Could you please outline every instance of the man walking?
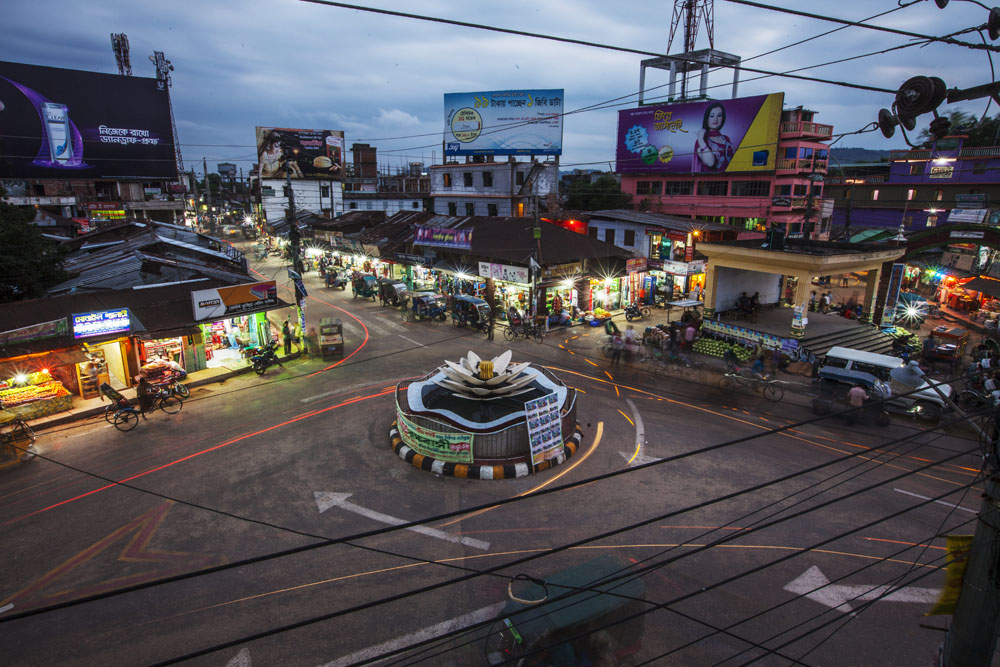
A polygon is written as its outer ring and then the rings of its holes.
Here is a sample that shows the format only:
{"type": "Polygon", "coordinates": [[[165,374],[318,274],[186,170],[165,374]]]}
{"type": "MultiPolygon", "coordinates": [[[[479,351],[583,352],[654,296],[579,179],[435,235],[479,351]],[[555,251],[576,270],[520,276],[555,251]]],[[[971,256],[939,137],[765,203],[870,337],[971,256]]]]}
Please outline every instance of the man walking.
{"type": "Polygon", "coordinates": [[[292,335],[289,319],[287,317],[282,326],[282,337],[285,357],[286,356],[290,355],[291,351],[292,335]]]}
{"type": "Polygon", "coordinates": [[[490,313],[488,319],[486,323],[486,341],[494,341],[495,310],[492,308],[490,308],[490,313]]]}

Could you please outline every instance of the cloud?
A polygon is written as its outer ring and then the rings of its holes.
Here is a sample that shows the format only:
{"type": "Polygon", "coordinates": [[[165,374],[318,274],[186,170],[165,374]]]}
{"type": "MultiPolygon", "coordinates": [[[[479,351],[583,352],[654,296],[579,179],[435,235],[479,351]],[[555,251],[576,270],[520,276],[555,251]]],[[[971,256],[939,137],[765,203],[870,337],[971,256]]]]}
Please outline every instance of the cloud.
{"type": "Polygon", "coordinates": [[[375,121],[377,125],[381,125],[403,127],[414,127],[418,126],[422,123],[417,117],[410,113],[397,109],[379,109],[379,113],[375,121]]]}

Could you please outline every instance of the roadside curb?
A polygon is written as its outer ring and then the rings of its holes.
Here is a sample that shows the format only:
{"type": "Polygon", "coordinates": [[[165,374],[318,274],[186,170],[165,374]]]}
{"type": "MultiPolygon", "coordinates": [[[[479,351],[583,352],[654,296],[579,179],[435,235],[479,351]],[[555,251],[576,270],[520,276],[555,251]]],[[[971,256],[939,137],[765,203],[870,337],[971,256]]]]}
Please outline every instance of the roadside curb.
{"type": "MultiPolygon", "coordinates": [[[[104,415],[107,405],[102,405],[77,412],[30,424],[33,430],[40,431],[104,415]]],[[[209,377],[187,380],[182,383],[189,389],[200,386],[223,382],[228,379],[251,372],[252,366],[232,370],[209,377]]],[[[281,358],[282,363],[301,357],[302,352],[295,352],[281,358]]],[[[136,398],[129,399],[130,404],[136,403],[136,398]]]]}
{"type": "MultiPolygon", "coordinates": [[[[418,453],[405,444],[400,437],[397,427],[397,423],[394,419],[389,431],[389,438],[393,451],[402,459],[417,468],[445,476],[485,480],[494,479],[508,479],[528,476],[531,472],[529,463],[522,463],[495,465],[474,465],[442,461],[418,453]]],[[[583,432],[578,422],[572,434],[564,443],[563,450],[559,455],[536,466],[535,472],[539,472],[563,463],[575,454],[581,444],[583,432]]]]}

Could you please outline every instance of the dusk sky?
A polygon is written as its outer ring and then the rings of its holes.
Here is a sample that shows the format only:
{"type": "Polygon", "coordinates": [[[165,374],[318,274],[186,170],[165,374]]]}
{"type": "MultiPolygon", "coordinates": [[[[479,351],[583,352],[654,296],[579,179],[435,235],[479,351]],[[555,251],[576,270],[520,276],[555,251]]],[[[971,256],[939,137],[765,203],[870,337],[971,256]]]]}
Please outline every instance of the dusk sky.
{"type": "MultiPolygon", "coordinates": [[[[109,34],[127,33],[135,76],[156,76],[148,56],[160,49],[174,65],[172,99],[185,166],[200,171],[204,156],[213,172],[218,161],[236,162],[246,172],[255,160],[255,125],[344,130],[347,144],[368,143],[377,146],[380,166],[396,169],[411,161],[440,164],[444,93],[512,89],[564,89],[567,113],[597,105],[601,108],[568,114],[564,121],[562,168],[608,169],[613,162],[618,109],[636,106],[640,61],[647,56],[290,0],[175,0],[168,2],[109,0],[6,0],[0,35],[0,60],[117,74],[109,34]]],[[[454,3],[441,0],[379,1],[368,6],[661,53],[667,48],[673,1],[558,0],[454,3]]],[[[909,37],[852,26],[757,59],[752,57],[837,28],[838,24],[715,0],[715,48],[742,57],[747,67],[781,72],[912,43],[909,37]]],[[[892,89],[916,74],[942,77],[949,88],[967,88],[993,79],[987,52],[938,42],[797,72],[807,76],[892,89]]],[[[819,112],[815,121],[834,125],[834,133],[857,131],[875,119],[879,108],[891,106],[893,95],[742,71],[739,96],[785,92],[785,107],[803,106],[819,112]]],[[[973,2],[954,0],[944,9],[924,0],[872,20],[873,24],[935,36],[986,23],[987,11],[973,2]]],[[[808,3],[776,0],[771,4],[857,21],[897,8],[897,0],[846,0],[808,3]]],[[[837,147],[906,148],[899,132],[889,141],[876,131],[842,138],[837,147]]],[[[732,71],[711,74],[709,96],[730,98],[732,71]]],[[[647,74],[647,102],[665,94],[666,73],[647,74]]],[[[981,116],[987,101],[942,105],[940,112],[958,109],[981,116]]],[[[708,48],[707,34],[702,26],[696,48],[708,48]]],[[[982,44],[975,31],[958,38],[982,44]]],[[[670,50],[681,52],[682,29],[670,50]]],[[[922,116],[912,139],[932,117],[922,116]]]]}

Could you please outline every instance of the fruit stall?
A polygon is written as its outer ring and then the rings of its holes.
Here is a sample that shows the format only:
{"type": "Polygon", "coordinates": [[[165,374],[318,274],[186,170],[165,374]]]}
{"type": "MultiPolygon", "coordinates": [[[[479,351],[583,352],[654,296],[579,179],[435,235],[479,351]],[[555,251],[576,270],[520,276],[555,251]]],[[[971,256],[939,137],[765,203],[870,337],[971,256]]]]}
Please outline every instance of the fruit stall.
{"type": "Polygon", "coordinates": [[[708,355],[721,357],[731,349],[740,361],[747,361],[758,344],[770,350],[779,349],[788,357],[798,358],[799,341],[794,338],[786,338],[745,328],[716,320],[706,320],[702,322],[701,337],[692,347],[695,351],[708,355]]]}
{"type": "Polygon", "coordinates": [[[23,419],[32,419],[71,409],[72,405],[72,395],[60,381],[54,379],[47,373],[40,371],[28,374],[20,375],[5,381],[0,379],[0,404],[5,409],[16,414],[23,419]]]}

